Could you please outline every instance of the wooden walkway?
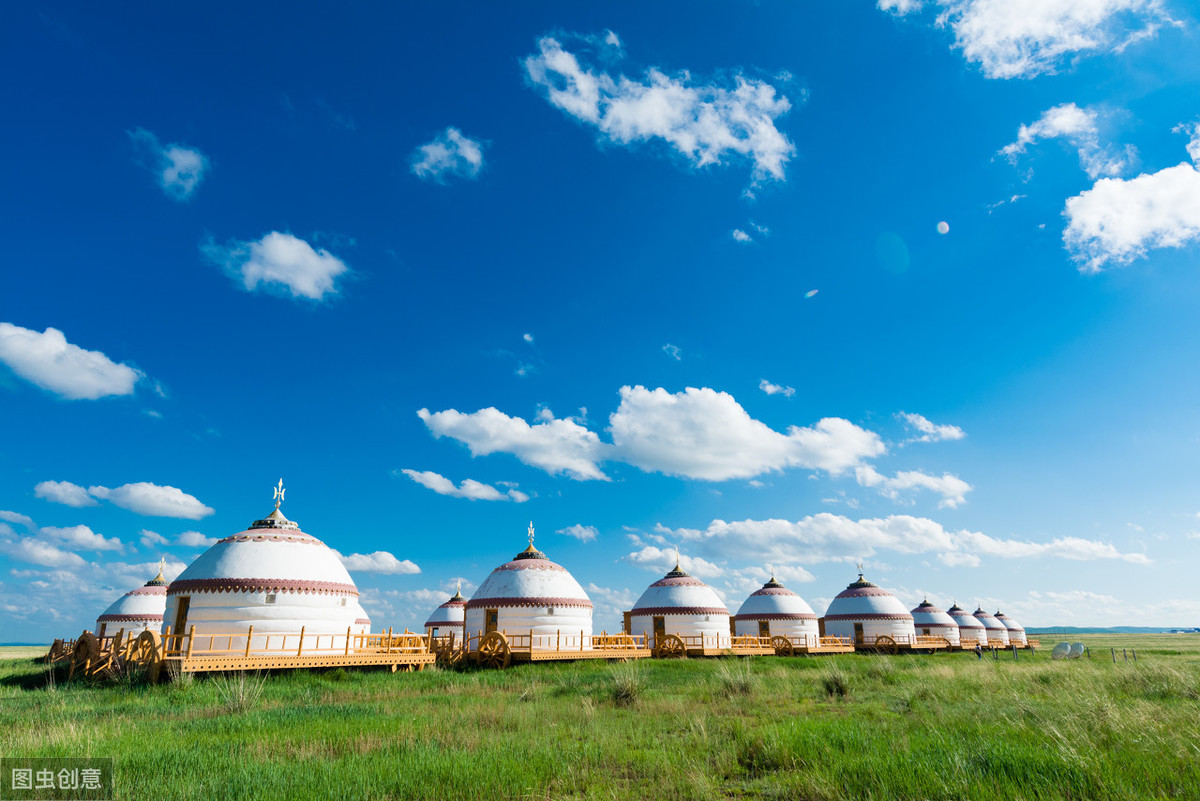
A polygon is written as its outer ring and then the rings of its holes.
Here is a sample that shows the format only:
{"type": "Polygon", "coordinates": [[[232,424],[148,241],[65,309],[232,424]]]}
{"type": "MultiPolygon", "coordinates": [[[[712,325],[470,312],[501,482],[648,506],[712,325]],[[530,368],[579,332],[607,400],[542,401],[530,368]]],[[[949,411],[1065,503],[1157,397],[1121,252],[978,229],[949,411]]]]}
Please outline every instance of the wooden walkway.
{"type": "Polygon", "coordinates": [[[505,631],[469,634],[461,642],[456,642],[456,634],[435,640],[432,646],[441,661],[454,665],[466,659],[487,667],[506,667],[514,662],[568,661],[598,659],[625,660],[651,657],[652,651],[646,647],[645,638],[626,634],[608,634],[590,635],[585,632],[566,634],[559,632],[552,634],[536,634],[531,630],[525,634],[505,631]]]}

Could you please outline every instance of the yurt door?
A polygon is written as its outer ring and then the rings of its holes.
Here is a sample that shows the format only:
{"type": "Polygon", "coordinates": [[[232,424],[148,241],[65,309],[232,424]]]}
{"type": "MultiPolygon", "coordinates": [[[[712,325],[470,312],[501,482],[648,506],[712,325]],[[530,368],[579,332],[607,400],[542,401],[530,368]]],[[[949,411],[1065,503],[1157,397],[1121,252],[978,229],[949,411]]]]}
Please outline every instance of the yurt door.
{"type": "Polygon", "coordinates": [[[493,632],[497,630],[498,622],[498,609],[487,609],[485,612],[485,634],[493,632]]]}
{"type": "Polygon", "coordinates": [[[759,621],[758,625],[759,631],[759,637],[770,637],[769,625],[769,621],[759,621]]]}
{"type": "Polygon", "coordinates": [[[655,642],[656,646],[666,634],[665,627],[665,619],[661,616],[657,616],[652,619],[655,642]]]}
{"type": "Polygon", "coordinates": [[[854,635],[855,643],[859,644],[863,643],[864,638],[863,623],[854,623],[854,635]]]}
{"type": "Polygon", "coordinates": [[[185,629],[190,602],[190,596],[177,596],[177,606],[175,619],[172,633],[178,634],[182,634],[186,633],[185,629]]]}

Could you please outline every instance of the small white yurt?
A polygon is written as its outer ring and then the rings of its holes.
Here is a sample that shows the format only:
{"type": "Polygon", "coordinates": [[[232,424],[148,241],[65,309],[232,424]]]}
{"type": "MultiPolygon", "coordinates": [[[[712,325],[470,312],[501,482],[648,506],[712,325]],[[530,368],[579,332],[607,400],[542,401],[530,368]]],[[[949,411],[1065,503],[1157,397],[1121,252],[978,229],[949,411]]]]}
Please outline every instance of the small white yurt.
{"type": "Polygon", "coordinates": [[[213,647],[246,648],[245,633],[253,626],[252,650],[285,648],[283,635],[288,635],[286,647],[299,647],[303,629],[305,651],[344,650],[347,631],[362,632],[370,623],[358,601],[359,591],[335,551],[313,536],[301,531],[298,524],[285,518],[279,508],[284,492],[281,481],[276,490],[275,510],[264,519],[255,521],[248,530],[221,539],[198,557],[168,587],[163,625],[175,634],[186,634],[195,626],[196,643],[207,648],[209,635],[235,635],[230,643],[229,636],[219,637],[213,647]]]}
{"type": "Polygon", "coordinates": [[[1008,631],[1003,623],[991,615],[985,612],[980,605],[972,615],[983,624],[989,643],[994,644],[1000,643],[1005,646],[1009,645],[1009,640],[1008,631]]]}
{"type": "MultiPolygon", "coordinates": [[[[520,638],[516,644],[524,648],[529,637],[533,649],[591,649],[593,604],[581,586],[566,569],[550,560],[533,546],[534,529],[529,525],[529,547],[493,571],[465,604],[464,620],[465,636],[474,638],[495,631],[520,638]]],[[[480,644],[476,638],[470,646],[473,650],[480,644]]]]}
{"type": "Polygon", "coordinates": [[[354,605],[354,609],[355,619],[353,623],[352,633],[357,634],[370,634],[371,621],[367,613],[360,603],[356,601],[354,605]]]}
{"type": "Polygon", "coordinates": [[[1027,644],[1027,636],[1024,628],[1010,617],[998,611],[994,617],[1006,627],[1010,643],[1023,647],[1027,644]]]}
{"type": "Polygon", "coordinates": [[[925,598],[923,602],[911,611],[913,617],[915,630],[918,636],[928,636],[944,638],[952,647],[960,645],[960,630],[956,621],[951,615],[932,604],[925,598]]]}
{"type": "Polygon", "coordinates": [[[963,648],[973,648],[977,645],[987,646],[987,635],[984,624],[956,604],[947,610],[947,614],[955,621],[959,628],[960,644],[963,648]]]}
{"type": "Polygon", "coordinates": [[[135,637],[146,629],[157,631],[161,629],[166,601],[167,582],[163,575],[164,567],[161,563],[158,575],[143,585],[126,593],[109,606],[97,619],[94,631],[98,636],[103,628],[106,636],[113,636],[123,629],[126,638],[135,637]]]}
{"type": "Polygon", "coordinates": [[[629,634],[638,635],[647,634],[649,647],[655,648],[658,640],[667,635],[675,635],[683,639],[686,648],[726,649],[732,646],[729,611],[713,589],[681,569],[677,561],[676,566],[661,579],[651,584],[638,599],[629,615],[629,634]]]}
{"type": "Polygon", "coordinates": [[[762,637],[787,637],[795,647],[813,647],[817,645],[819,634],[818,617],[804,599],[778,582],[772,574],[769,581],[747,598],[733,618],[735,634],[762,637]]]}
{"type": "Polygon", "coordinates": [[[454,634],[456,643],[461,643],[464,629],[466,599],[461,595],[461,584],[453,597],[436,608],[425,623],[426,634],[430,634],[435,637],[444,637],[454,634]]]}
{"type": "Polygon", "coordinates": [[[866,580],[860,571],[857,580],[836,596],[829,606],[824,618],[825,635],[848,638],[856,644],[862,643],[873,645],[877,637],[889,637],[898,645],[909,645],[913,643],[915,635],[913,616],[897,598],[889,592],[866,580]]]}

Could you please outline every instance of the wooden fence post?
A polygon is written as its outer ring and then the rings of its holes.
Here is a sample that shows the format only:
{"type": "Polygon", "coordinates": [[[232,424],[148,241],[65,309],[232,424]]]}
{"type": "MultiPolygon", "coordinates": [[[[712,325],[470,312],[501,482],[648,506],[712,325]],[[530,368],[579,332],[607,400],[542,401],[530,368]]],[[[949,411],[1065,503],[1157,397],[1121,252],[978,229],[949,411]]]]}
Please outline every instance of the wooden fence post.
{"type": "Polygon", "coordinates": [[[186,657],[190,658],[192,656],[194,640],[195,625],[194,624],[190,626],[188,634],[188,644],[186,653],[186,657]]]}
{"type": "Polygon", "coordinates": [[[248,629],[246,644],[244,655],[246,657],[250,656],[251,644],[254,625],[250,625],[248,629]]]}
{"type": "Polygon", "coordinates": [[[347,630],[345,648],[345,655],[348,655],[350,649],[350,645],[352,632],[352,626],[348,626],[347,630]]]}
{"type": "Polygon", "coordinates": [[[306,627],[302,626],[300,634],[300,642],[297,651],[297,656],[301,655],[303,647],[303,641],[306,627]]]}

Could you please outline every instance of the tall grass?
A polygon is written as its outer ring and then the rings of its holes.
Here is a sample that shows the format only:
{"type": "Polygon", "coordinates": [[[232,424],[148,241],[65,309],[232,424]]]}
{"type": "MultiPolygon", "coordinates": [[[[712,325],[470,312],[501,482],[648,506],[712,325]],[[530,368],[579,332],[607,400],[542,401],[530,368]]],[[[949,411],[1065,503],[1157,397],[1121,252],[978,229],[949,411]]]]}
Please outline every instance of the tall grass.
{"type": "Polygon", "coordinates": [[[256,705],[266,686],[266,677],[260,670],[253,673],[240,671],[231,673],[219,673],[214,675],[211,681],[225,710],[231,714],[241,714],[247,712],[256,705]]]}

